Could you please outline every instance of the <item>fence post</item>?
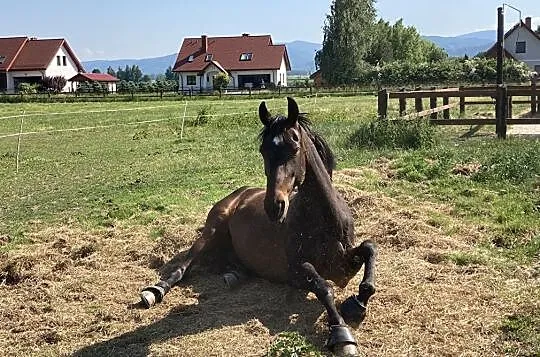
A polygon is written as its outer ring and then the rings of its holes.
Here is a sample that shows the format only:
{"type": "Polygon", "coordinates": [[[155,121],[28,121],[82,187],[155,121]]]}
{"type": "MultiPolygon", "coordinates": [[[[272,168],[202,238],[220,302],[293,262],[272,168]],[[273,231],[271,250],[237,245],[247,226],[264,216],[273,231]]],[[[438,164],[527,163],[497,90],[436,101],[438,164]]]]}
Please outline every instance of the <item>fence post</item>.
{"type": "Polygon", "coordinates": [[[507,118],[512,118],[513,116],[513,106],[512,102],[513,100],[512,96],[508,96],[507,109],[507,118]]]}
{"type": "MultiPolygon", "coordinates": [[[[450,109],[445,109],[443,112],[443,118],[446,119],[450,119],[450,109]]],[[[444,96],[443,99],[443,105],[449,105],[449,98],[448,96],[444,96]]]]}
{"type": "MultiPolygon", "coordinates": [[[[400,97],[399,100],[399,115],[400,117],[406,114],[406,98],[404,97],[400,97]]],[[[405,92],[405,88],[401,88],[400,91],[404,93],[405,92]]]]}
{"type": "MultiPolygon", "coordinates": [[[[436,93],[433,93],[431,97],[430,98],[430,109],[435,109],[437,106],[437,98],[436,93]]],[[[430,118],[431,119],[437,119],[438,116],[436,112],[435,113],[431,113],[430,118]]],[[[433,91],[437,90],[436,89],[434,86],[430,89],[433,91]]]]}
{"type": "Polygon", "coordinates": [[[506,119],[508,98],[507,93],[507,87],[503,84],[497,85],[496,94],[496,131],[498,138],[503,139],[507,138],[506,137],[507,126],[506,119]]]}
{"type": "Polygon", "coordinates": [[[461,94],[463,94],[463,88],[461,85],[459,88],[460,95],[459,100],[459,105],[460,117],[464,116],[466,108],[465,107],[465,97],[461,94]]]}
{"type": "MultiPolygon", "coordinates": [[[[416,112],[420,112],[423,111],[423,98],[419,97],[421,98],[415,98],[415,110],[416,112]]],[[[417,87],[416,89],[415,87],[415,91],[420,91],[421,89],[421,87],[417,87]]]]}
{"type": "Polygon", "coordinates": [[[531,114],[534,115],[537,113],[538,106],[537,105],[537,83],[536,79],[533,78],[531,82],[531,114]]]}
{"type": "Polygon", "coordinates": [[[383,89],[378,92],[378,113],[379,119],[387,119],[388,109],[388,101],[389,97],[387,89],[383,89]]]}

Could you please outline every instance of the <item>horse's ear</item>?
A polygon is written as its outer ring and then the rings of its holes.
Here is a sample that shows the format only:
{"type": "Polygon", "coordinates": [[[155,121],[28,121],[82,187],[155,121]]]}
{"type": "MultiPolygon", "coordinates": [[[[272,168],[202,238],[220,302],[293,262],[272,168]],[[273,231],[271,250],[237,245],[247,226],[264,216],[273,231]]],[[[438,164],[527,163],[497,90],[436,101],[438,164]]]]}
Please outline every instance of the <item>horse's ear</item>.
{"type": "Polygon", "coordinates": [[[298,105],[294,99],[290,97],[287,97],[288,103],[288,115],[287,119],[288,123],[290,126],[294,125],[298,121],[299,113],[299,109],[298,105]]]}
{"type": "Polygon", "coordinates": [[[259,107],[259,118],[263,125],[268,126],[271,122],[271,116],[266,106],[266,102],[262,101],[259,107]]]}

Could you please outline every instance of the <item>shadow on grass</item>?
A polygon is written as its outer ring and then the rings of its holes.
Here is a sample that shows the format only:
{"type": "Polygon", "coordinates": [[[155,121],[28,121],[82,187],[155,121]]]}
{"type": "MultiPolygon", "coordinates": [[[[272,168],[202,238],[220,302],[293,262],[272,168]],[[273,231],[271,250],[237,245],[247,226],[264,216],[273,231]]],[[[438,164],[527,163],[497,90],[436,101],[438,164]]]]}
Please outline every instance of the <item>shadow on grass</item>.
{"type": "MultiPolygon", "coordinates": [[[[306,293],[285,285],[274,284],[259,278],[251,278],[238,288],[231,290],[226,289],[220,276],[204,268],[196,267],[179,286],[188,285],[197,296],[198,304],[179,305],[171,310],[167,316],[157,322],[136,329],[106,341],[96,343],[76,351],[73,355],[78,357],[95,356],[148,356],[151,352],[149,346],[182,336],[194,335],[226,326],[237,326],[257,318],[273,335],[283,331],[295,331],[306,337],[308,341],[320,349],[324,349],[323,342],[327,336],[317,332],[314,324],[324,311],[323,306],[316,300],[306,299],[306,293]],[[290,316],[295,316],[295,323],[291,325],[290,316]]],[[[169,295],[181,293],[178,288],[173,288],[169,295]]],[[[140,304],[129,306],[135,309],[144,309],[140,304]]]]}

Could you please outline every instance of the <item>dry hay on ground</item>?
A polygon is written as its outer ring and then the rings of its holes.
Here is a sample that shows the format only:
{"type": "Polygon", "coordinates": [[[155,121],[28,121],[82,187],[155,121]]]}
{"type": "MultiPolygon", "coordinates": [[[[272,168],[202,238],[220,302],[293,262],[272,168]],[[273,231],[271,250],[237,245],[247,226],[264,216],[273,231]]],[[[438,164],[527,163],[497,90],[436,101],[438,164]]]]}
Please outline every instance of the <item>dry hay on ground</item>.
{"type": "MultiPolygon", "coordinates": [[[[0,287],[0,349],[4,355],[21,356],[33,355],[126,356],[263,356],[274,336],[281,331],[298,331],[324,351],[323,343],[326,338],[323,308],[310,293],[307,298],[294,289],[256,279],[233,291],[226,291],[218,275],[195,269],[185,283],[173,290],[164,303],[151,310],[140,310],[133,305],[138,299],[137,293],[146,284],[156,282],[156,268],[177,251],[187,248],[195,238],[197,225],[176,224],[172,218],[149,227],[118,227],[92,232],[69,228],[51,228],[33,235],[34,244],[23,246],[0,257],[0,264],[3,283],[0,287]],[[152,242],[148,237],[156,226],[165,229],[164,237],[152,242]]],[[[540,308],[538,300],[531,302],[536,281],[524,272],[508,277],[503,271],[484,265],[458,266],[448,262],[445,255],[457,251],[471,251],[474,244],[486,234],[483,228],[455,221],[450,217],[451,207],[416,201],[410,197],[391,199],[380,194],[358,190],[366,175],[373,175],[373,169],[341,171],[335,175],[338,187],[354,212],[358,240],[370,238],[378,242],[379,248],[376,277],[377,292],[372,301],[367,319],[355,333],[362,351],[370,356],[482,356],[499,355],[507,342],[501,341],[500,326],[503,317],[527,305],[540,308]],[[445,228],[432,219],[434,215],[446,217],[452,226],[452,235],[445,233],[445,228]]],[[[335,290],[339,301],[355,292],[361,275],[357,275],[345,290],[335,290]]],[[[381,172],[381,180],[392,176],[381,172]]]]}

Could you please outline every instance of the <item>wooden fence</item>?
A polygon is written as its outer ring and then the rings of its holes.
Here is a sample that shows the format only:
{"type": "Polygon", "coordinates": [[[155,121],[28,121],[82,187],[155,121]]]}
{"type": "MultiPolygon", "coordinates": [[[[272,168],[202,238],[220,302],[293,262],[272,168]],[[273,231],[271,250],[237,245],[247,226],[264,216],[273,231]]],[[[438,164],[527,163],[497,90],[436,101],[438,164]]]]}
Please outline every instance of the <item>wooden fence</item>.
{"type": "Polygon", "coordinates": [[[462,87],[438,89],[432,88],[427,90],[419,88],[408,91],[403,89],[398,91],[381,90],[378,94],[378,115],[380,119],[387,119],[390,99],[397,99],[399,103],[399,115],[397,119],[410,119],[429,116],[431,123],[441,125],[475,125],[496,124],[499,136],[506,137],[506,124],[540,124],[540,118],[533,118],[540,110],[540,100],[536,80],[528,86],[505,85],[493,86],[462,87]],[[495,106],[496,119],[479,119],[464,118],[466,106],[471,105],[484,105],[491,104],[495,106]],[[530,104],[530,110],[532,118],[513,118],[513,104],[530,104]],[[450,119],[450,108],[459,107],[460,118],[450,119]],[[407,100],[414,100],[414,110],[410,113],[407,108],[407,100]],[[429,109],[424,109],[424,99],[429,99],[429,109]],[[526,100],[518,99],[513,97],[530,97],[526,100]],[[459,100],[451,103],[450,98],[455,98],[459,100]],[[443,100],[439,107],[439,98],[443,100]],[[442,111],[442,120],[438,117],[442,111]]]}

